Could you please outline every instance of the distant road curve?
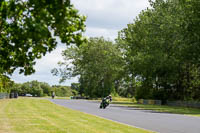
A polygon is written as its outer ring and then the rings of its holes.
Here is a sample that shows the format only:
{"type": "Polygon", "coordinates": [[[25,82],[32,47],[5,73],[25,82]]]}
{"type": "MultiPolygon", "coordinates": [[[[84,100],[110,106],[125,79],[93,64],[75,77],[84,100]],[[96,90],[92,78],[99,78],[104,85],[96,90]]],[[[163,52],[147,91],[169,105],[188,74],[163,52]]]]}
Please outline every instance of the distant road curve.
{"type": "Polygon", "coordinates": [[[154,111],[135,109],[137,108],[124,107],[112,104],[107,108],[105,109],[99,109],[99,105],[100,103],[95,101],[81,100],[72,100],[50,99],[53,103],[69,108],[94,115],[98,116],[115,121],[137,127],[142,128],[149,130],[155,131],[161,133],[200,133],[200,117],[193,117],[182,115],[176,114],[162,113],[158,113],[154,111]]]}

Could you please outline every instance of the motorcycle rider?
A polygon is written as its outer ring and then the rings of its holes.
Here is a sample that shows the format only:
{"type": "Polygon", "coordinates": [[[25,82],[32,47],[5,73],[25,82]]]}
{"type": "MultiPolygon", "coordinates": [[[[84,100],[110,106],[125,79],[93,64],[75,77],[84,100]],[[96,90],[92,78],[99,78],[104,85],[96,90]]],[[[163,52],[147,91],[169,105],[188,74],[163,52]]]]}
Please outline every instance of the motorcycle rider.
{"type": "Polygon", "coordinates": [[[55,92],[52,92],[52,98],[53,100],[55,96],[55,92]]]}
{"type": "Polygon", "coordinates": [[[106,97],[102,99],[102,101],[100,105],[100,108],[106,108],[112,100],[112,96],[110,95],[108,96],[106,96],[106,97]]]}
{"type": "Polygon", "coordinates": [[[112,100],[112,96],[110,95],[105,98],[109,99],[109,102],[113,101],[112,100]]]}

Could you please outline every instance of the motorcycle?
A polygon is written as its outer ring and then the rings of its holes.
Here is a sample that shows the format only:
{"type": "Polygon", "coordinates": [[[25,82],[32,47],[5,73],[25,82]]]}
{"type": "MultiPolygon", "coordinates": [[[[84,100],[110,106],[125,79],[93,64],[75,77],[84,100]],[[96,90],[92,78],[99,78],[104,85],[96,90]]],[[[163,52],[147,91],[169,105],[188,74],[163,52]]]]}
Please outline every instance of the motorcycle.
{"type": "Polygon", "coordinates": [[[101,103],[100,104],[100,109],[103,109],[101,108],[105,109],[109,104],[111,100],[112,99],[104,98],[103,98],[101,103]]]}

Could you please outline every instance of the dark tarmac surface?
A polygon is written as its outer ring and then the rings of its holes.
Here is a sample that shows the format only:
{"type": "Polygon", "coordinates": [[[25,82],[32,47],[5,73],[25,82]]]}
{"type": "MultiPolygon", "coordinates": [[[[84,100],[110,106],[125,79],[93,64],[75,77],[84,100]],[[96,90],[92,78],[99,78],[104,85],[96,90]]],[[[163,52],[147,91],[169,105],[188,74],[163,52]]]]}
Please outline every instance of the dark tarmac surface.
{"type": "Polygon", "coordinates": [[[200,133],[200,117],[192,117],[183,115],[164,113],[159,113],[154,111],[137,109],[137,108],[124,107],[117,105],[111,104],[105,109],[99,109],[99,107],[100,103],[95,101],[79,100],[71,100],[51,99],[49,100],[53,102],[56,104],[69,108],[90,114],[98,116],[115,121],[133,126],[153,131],[161,133],[200,133]]]}

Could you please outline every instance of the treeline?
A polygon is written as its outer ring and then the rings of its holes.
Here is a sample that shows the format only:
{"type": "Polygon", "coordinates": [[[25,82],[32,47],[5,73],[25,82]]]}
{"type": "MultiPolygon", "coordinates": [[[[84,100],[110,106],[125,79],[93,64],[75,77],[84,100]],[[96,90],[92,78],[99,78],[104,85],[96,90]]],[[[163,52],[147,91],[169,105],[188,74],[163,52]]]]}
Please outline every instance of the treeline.
{"type": "Polygon", "coordinates": [[[11,92],[19,92],[17,93],[21,96],[24,96],[26,94],[30,94],[37,97],[47,96],[51,96],[53,91],[54,93],[55,91],[55,95],[58,96],[64,97],[66,96],[70,96],[72,95],[72,91],[70,87],[69,86],[65,86],[55,85],[51,86],[47,83],[43,82],[39,82],[35,80],[34,81],[28,82],[26,82],[22,84],[16,84],[12,87],[11,92]]]}
{"type": "Polygon", "coordinates": [[[19,96],[25,96],[26,94],[30,94],[35,97],[51,96],[53,91],[54,93],[55,91],[55,95],[58,96],[62,97],[71,96],[76,96],[78,94],[76,90],[72,90],[70,86],[66,86],[56,85],[51,86],[47,83],[43,82],[38,82],[40,81],[34,80],[29,82],[21,83],[23,84],[17,83],[15,83],[9,79],[10,78],[6,76],[2,76],[0,79],[0,94],[1,92],[12,93],[18,93],[19,96]]]}
{"type": "Polygon", "coordinates": [[[128,25],[123,30],[119,31],[118,36],[114,42],[103,38],[91,38],[85,43],[78,47],[76,46],[72,46],[63,52],[64,61],[59,63],[61,68],[52,70],[53,75],[61,75],[61,82],[71,77],[79,76],[78,92],[82,95],[93,97],[101,97],[110,94],[131,97],[135,96],[138,99],[142,98],[149,99],[159,99],[164,101],[169,100],[200,100],[200,19],[200,5],[199,0],[155,0],[154,2],[150,1],[151,8],[142,11],[134,21],[128,25]]]}

